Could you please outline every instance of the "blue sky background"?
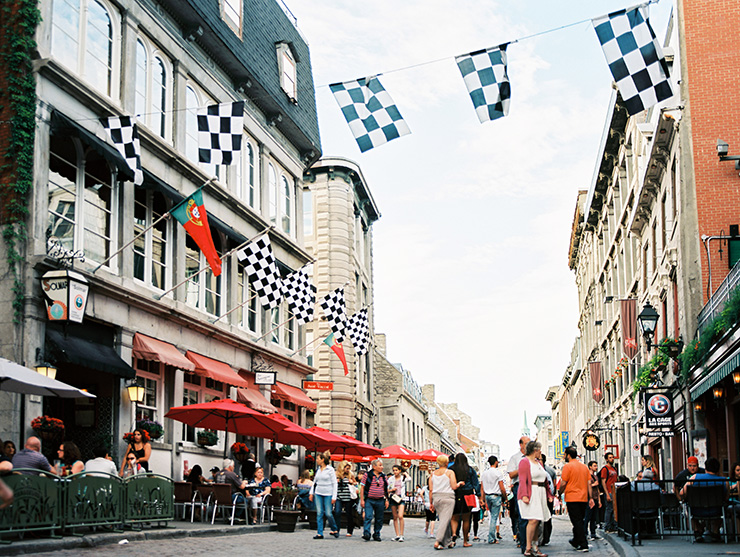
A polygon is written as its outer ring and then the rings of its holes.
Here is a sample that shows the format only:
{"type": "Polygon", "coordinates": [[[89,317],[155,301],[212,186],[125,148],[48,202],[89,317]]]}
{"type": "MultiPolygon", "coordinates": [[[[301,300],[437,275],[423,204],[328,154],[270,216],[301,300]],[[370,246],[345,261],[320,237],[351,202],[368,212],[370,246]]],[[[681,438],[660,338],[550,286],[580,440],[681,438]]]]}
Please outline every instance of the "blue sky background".
{"type": "MultiPolygon", "coordinates": [[[[374,226],[375,330],[387,334],[388,359],[403,364],[420,384],[436,383],[438,402],[457,402],[481,429],[481,438],[499,444],[504,458],[516,451],[525,409],[532,429],[536,414],[550,413],[545,391],[562,380],[578,330],[578,301],[573,273],[566,267],[570,233],[578,189],[589,189],[613,82],[590,21],[509,45],[508,57],[512,96],[509,116],[480,125],[453,57],[632,6],[624,1],[548,1],[374,0],[362,3],[345,0],[286,0],[311,48],[323,154],[350,158],[360,165],[383,216],[374,226]],[[413,133],[362,154],[326,84],[383,73],[379,80],[394,99],[413,133]],[[390,71],[442,58],[446,60],[401,71],[390,71]]],[[[662,41],[673,2],[664,0],[650,6],[651,24],[662,41]]]]}

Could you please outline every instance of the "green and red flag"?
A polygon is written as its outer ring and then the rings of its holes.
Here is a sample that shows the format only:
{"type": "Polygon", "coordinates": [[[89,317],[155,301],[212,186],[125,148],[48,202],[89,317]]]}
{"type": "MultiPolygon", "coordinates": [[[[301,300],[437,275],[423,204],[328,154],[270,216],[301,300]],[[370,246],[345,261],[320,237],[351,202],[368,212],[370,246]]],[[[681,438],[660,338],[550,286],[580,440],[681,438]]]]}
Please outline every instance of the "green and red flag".
{"type": "Polygon", "coordinates": [[[330,347],[334,353],[338,356],[342,363],[344,368],[345,376],[349,374],[345,353],[342,344],[336,341],[333,333],[330,333],[323,341],[326,345],[330,347]]]}
{"type": "Polygon", "coordinates": [[[194,193],[184,200],[171,210],[171,213],[185,229],[195,241],[205,256],[215,276],[221,275],[221,261],[215,248],[209,225],[206,211],[203,203],[203,199],[201,189],[197,189],[194,193]]]}

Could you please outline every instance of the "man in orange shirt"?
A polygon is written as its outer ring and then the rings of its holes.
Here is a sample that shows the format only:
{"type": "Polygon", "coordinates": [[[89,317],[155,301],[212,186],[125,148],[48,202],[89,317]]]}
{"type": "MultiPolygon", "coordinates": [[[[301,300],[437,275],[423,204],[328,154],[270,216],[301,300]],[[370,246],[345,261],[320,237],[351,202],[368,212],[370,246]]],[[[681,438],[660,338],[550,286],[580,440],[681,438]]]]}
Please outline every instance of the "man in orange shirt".
{"type": "Polygon", "coordinates": [[[585,522],[586,507],[594,505],[594,501],[590,496],[589,483],[591,479],[591,474],[589,468],[578,460],[577,448],[570,446],[565,449],[564,456],[566,463],[561,471],[560,493],[564,494],[569,516],[573,527],[573,539],[569,540],[572,546],[580,552],[588,552],[589,548],[586,537],[585,522]]]}

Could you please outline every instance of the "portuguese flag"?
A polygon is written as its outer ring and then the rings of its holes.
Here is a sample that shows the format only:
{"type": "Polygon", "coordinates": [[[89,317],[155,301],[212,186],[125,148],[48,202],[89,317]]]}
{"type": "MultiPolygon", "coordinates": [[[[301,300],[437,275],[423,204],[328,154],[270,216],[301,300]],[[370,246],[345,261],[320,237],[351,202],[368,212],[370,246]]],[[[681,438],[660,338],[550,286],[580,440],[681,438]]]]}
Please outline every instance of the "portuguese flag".
{"type": "Polygon", "coordinates": [[[345,376],[348,375],[348,368],[345,355],[342,344],[336,341],[333,333],[331,333],[322,341],[331,348],[334,353],[338,356],[344,366],[345,376]]]}
{"type": "Polygon", "coordinates": [[[201,189],[197,189],[194,193],[184,200],[171,210],[171,214],[175,217],[195,241],[205,256],[215,276],[221,275],[221,261],[216,251],[208,222],[206,211],[203,204],[201,189]]]}

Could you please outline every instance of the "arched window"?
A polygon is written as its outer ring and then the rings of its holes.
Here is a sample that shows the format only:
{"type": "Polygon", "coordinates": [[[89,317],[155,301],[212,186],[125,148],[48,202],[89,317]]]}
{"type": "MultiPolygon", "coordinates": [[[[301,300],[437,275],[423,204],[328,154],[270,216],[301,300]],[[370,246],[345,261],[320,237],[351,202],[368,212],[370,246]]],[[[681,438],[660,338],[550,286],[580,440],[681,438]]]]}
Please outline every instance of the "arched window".
{"type": "Polygon", "coordinates": [[[194,163],[199,165],[205,172],[212,176],[220,177],[219,166],[214,164],[198,163],[198,135],[197,110],[202,107],[216,103],[201,93],[192,85],[187,85],[186,89],[185,132],[186,130],[185,147],[185,156],[194,163]]]}
{"type": "Polygon", "coordinates": [[[249,206],[253,208],[258,208],[259,204],[259,189],[257,179],[258,175],[256,163],[256,157],[255,150],[251,143],[247,142],[246,144],[247,154],[246,159],[247,171],[246,176],[247,198],[249,206]]]}
{"type": "Polygon", "coordinates": [[[172,109],[171,62],[159,52],[153,43],[144,37],[137,38],[135,90],[135,109],[138,121],[144,124],[161,137],[168,139],[170,135],[168,112],[172,109]]]}
{"type": "Polygon", "coordinates": [[[57,0],[53,3],[52,14],[51,54],[71,70],[78,74],[99,91],[111,97],[118,96],[118,74],[120,70],[120,16],[117,11],[101,0],[57,0]]]}
{"type": "MultiPolygon", "coordinates": [[[[216,277],[209,268],[204,272],[188,281],[187,288],[186,303],[211,315],[220,316],[223,311],[222,307],[225,277],[228,273],[226,267],[228,262],[222,261],[222,274],[216,277]]],[[[204,255],[190,235],[186,236],[186,276],[190,277],[196,274],[201,268],[208,267],[208,263],[204,255]]],[[[219,256],[223,255],[222,243],[218,234],[213,234],[214,245],[219,256]]]]}
{"type": "Polygon", "coordinates": [[[270,223],[277,226],[278,206],[278,199],[277,176],[275,169],[272,163],[268,163],[268,214],[270,223]]]}

